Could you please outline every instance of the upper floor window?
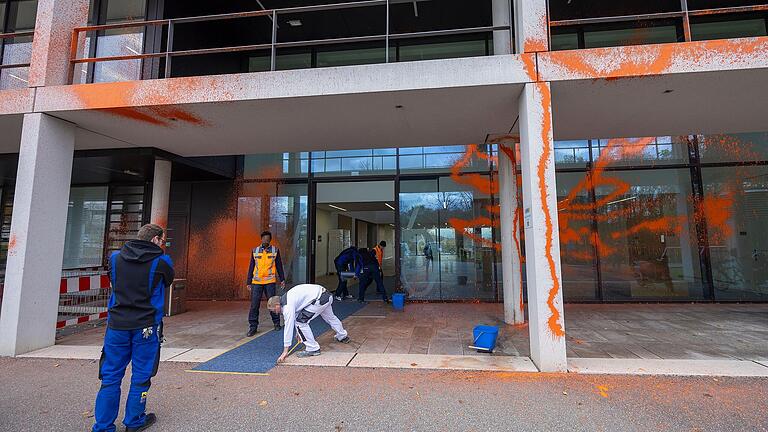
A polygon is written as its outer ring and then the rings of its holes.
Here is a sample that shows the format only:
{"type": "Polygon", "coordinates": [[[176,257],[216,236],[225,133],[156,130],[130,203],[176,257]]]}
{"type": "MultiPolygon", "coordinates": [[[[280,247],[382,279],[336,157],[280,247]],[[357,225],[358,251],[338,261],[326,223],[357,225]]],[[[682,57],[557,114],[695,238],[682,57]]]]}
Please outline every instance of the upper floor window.
{"type": "Polygon", "coordinates": [[[328,0],[262,0],[258,2],[210,2],[199,0],[94,0],[92,23],[98,27],[80,31],[80,38],[87,38],[88,52],[76,60],[75,82],[112,81],[326,67],[481,56],[510,53],[513,45],[512,0],[422,0],[415,2],[388,0],[352,0],[344,2],[328,0]],[[100,59],[95,62],[76,62],[88,57],[100,59]]]}
{"type": "Polygon", "coordinates": [[[768,0],[653,0],[649,1],[633,0],[622,1],[550,0],[551,50],[558,50],[663,43],[702,40],[762,36],[768,35],[768,0]]]}
{"type": "Polygon", "coordinates": [[[23,88],[28,86],[28,77],[33,35],[35,26],[37,7],[37,0],[0,0],[0,89],[23,88]]]}

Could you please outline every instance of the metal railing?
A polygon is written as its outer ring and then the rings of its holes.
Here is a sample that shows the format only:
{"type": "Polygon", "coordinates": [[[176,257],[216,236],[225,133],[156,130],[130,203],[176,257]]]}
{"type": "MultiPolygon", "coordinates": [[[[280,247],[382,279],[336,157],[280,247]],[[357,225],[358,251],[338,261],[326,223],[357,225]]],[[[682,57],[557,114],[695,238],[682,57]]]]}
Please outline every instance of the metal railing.
{"type": "Polygon", "coordinates": [[[365,1],[285,8],[192,17],[152,20],[80,27],[74,29],[72,37],[72,49],[70,57],[70,84],[77,65],[103,62],[129,60],[165,59],[165,78],[171,77],[173,57],[265,50],[270,51],[270,71],[276,70],[277,49],[281,48],[304,47],[364,42],[384,41],[385,49],[383,63],[390,63],[390,41],[413,38],[485,33],[497,31],[508,31],[513,39],[512,26],[487,26],[403,33],[390,33],[390,4],[403,2],[400,0],[365,0],[365,1]],[[370,7],[372,6],[385,6],[385,33],[381,34],[284,42],[278,42],[278,15],[370,7]],[[174,51],[174,27],[182,24],[249,18],[266,17],[271,18],[271,43],[240,45],[224,47],[192,49],[174,51]],[[98,57],[78,57],[77,53],[81,34],[136,27],[167,27],[166,51],[158,52],[98,57]]]}
{"type": "Polygon", "coordinates": [[[687,0],[681,0],[681,11],[657,13],[624,15],[618,16],[597,17],[563,20],[549,20],[550,28],[563,27],[572,27],[585,25],[614,23],[636,21],[646,21],[666,19],[682,19],[684,41],[692,41],[689,17],[707,16],[768,11],[768,4],[695,10],[690,10],[687,5],[687,0]]]}
{"type": "MultiPolygon", "coordinates": [[[[19,37],[23,37],[34,36],[34,31],[23,31],[25,32],[7,33],[0,33],[0,40],[11,39],[19,37]]],[[[2,60],[0,57],[0,70],[4,69],[23,68],[27,68],[30,66],[30,62],[24,63],[6,64],[2,64],[2,60]]]]}

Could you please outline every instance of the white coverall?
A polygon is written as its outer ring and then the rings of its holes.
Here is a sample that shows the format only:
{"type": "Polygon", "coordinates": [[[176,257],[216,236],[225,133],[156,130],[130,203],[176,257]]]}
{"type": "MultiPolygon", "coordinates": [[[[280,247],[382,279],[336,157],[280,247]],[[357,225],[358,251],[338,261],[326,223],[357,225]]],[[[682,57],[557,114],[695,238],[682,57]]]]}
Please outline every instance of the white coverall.
{"type": "Polygon", "coordinates": [[[307,351],[317,351],[321,348],[316,341],[308,322],[319,316],[332,327],[336,334],[336,339],[340,341],[348,336],[340,321],[332,311],[333,295],[329,296],[328,302],[320,306],[317,301],[326,288],[315,284],[302,284],[292,287],[285,295],[285,304],[281,305],[281,311],[284,317],[284,347],[291,347],[293,340],[293,331],[295,325],[301,334],[307,351]],[[303,310],[314,315],[308,321],[303,323],[296,320],[303,310]]]}

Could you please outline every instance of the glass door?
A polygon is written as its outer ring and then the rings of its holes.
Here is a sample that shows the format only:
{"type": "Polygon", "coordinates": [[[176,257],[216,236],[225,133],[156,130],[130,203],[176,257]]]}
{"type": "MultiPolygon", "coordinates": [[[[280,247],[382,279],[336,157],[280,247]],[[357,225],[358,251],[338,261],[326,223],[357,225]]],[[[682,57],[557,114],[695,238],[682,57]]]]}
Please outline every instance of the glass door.
{"type": "Polygon", "coordinates": [[[455,178],[443,177],[438,179],[401,181],[400,190],[401,284],[411,298],[429,300],[495,299],[494,276],[495,245],[492,234],[491,199],[489,194],[480,192],[469,184],[465,184],[461,176],[455,178]]]}

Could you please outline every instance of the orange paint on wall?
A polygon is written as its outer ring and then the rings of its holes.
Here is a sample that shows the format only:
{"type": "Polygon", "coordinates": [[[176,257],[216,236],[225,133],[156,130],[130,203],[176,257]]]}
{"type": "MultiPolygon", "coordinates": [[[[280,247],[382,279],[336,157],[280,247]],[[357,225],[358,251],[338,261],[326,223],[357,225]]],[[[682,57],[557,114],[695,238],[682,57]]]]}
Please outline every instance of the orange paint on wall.
{"type": "Polygon", "coordinates": [[[548,322],[549,331],[556,337],[563,337],[565,333],[562,325],[560,313],[554,302],[560,290],[560,281],[554,256],[552,252],[554,244],[554,224],[548,201],[549,195],[547,177],[547,168],[555,168],[549,166],[553,149],[551,115],[550,106],[551,96],[548,84],[539,82],[535,84],[539,94],[542,111],[541,136],[542,152],[537,165],[537,177],[541,210],[544,216],[545,228],[545,255],[549,269],[552,284],[547,300],[547,305],[550,311],[548,322]]]}

